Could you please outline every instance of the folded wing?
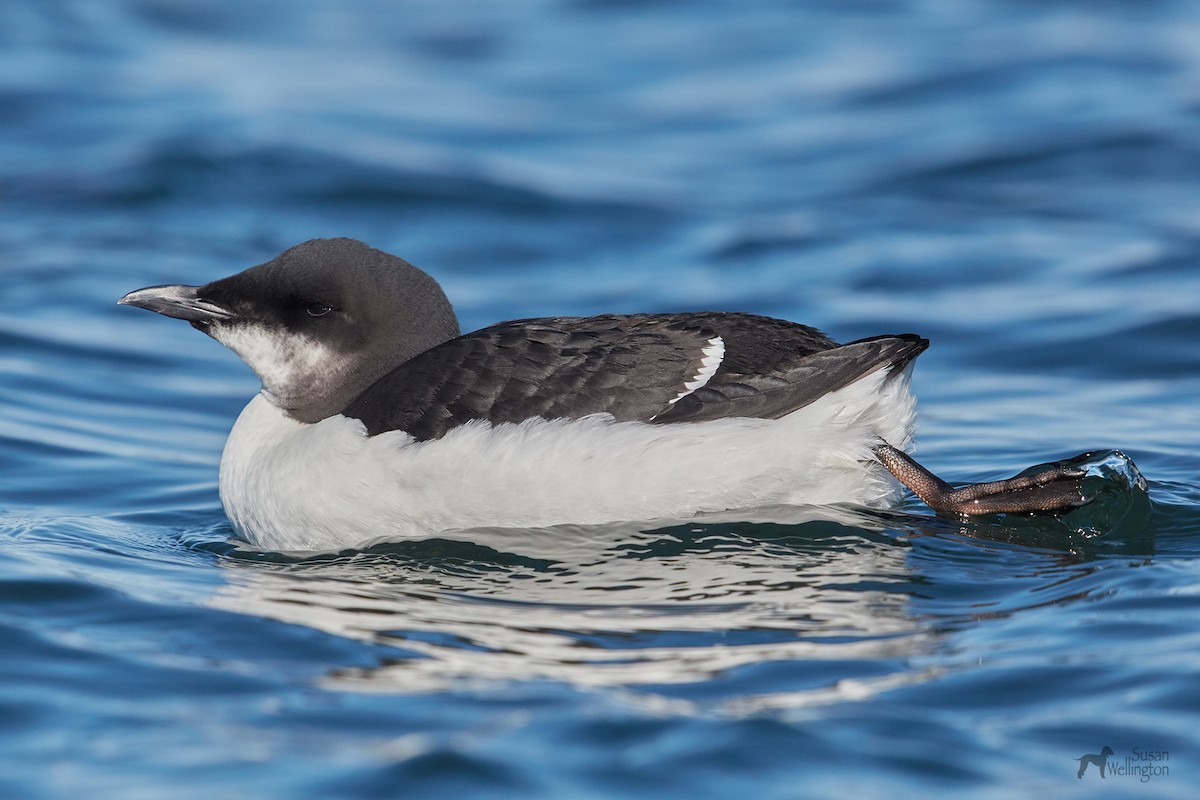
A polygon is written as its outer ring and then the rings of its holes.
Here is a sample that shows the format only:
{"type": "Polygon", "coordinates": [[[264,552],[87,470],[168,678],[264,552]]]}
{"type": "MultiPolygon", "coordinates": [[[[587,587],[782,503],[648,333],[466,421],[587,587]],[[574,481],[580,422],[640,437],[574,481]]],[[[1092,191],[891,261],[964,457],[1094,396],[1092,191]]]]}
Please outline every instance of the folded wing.
{"type": "Polygon", "coordinates": [[[505,322],[449,341],[417,356],[395,369],[354,400],[342,413],[362,421],[370,435],[400,429],[420,440],[437,439],[454,427],[477,419],[494,424],[520,422],[531,417],[577,419],[601,412],[618,419],[662,423],[699,421],[730,417],[776,418],[874,371],[906,364],[929,344],[914,335],[874,338],[840,346],[813,328],[771,318],[714,312],[706,314],[545,318],[505,322]]]}

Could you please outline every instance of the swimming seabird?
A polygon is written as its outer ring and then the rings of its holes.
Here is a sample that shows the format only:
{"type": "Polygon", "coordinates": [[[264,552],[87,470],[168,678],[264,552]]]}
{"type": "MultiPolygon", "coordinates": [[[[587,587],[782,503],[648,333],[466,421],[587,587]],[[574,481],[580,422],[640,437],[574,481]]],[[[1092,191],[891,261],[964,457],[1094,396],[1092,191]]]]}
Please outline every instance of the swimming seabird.
{"type": "Polygon", "coordinates": [[[845,503],[887,508],[900,497],[892,475],[938,512],[951,514],[1060,512],[1083,504],[1080,471],[1062,466],[1036,475],[955,489],[908,457],[914,426],[914,400],[908,388],[913,361],[930,343],[916,334],[878,336],[839,345],[814,327],[751,314],[717,312],[525,319],[503,322],[462,336],[453,308],[435,279],[402,259],[350,239],[317,239],[295,246],[270,261],[208,284],[154,286],[131,292],[118,301],[186,321],[236,352],[258,374],[263,387],[242,412],[228,437],[220,467],[221,501],[236,532],[254,546],[275,550],[320,550],[353,546],[378,537],[421,537],[472,526],[511,527],[661,518],[774,504],[845,503]]]}

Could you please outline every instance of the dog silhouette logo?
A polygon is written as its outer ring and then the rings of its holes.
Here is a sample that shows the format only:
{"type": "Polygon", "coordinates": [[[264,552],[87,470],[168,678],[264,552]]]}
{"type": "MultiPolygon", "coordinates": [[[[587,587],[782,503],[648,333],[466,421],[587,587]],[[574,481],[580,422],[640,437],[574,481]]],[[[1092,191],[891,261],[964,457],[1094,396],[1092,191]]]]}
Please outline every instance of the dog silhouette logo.
{"type": "Polygon", "coordinates": [[[1107,758],[1115,753],[1110,746],[1104,746],[1099,754],[1085,754],[1077,759],[1080,763],[1077,775],[1077,778],[1082,779],[1086,771],[1089,764],[1094,764],[1098,767],[1100,776],[1102,779],[1106,777],[1107,758]]]}

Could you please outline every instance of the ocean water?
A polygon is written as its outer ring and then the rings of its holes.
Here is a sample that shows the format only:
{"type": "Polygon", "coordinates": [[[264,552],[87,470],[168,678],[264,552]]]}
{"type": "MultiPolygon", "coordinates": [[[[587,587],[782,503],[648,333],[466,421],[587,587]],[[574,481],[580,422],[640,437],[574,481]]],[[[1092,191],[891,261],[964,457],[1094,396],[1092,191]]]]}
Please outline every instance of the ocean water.
{"type": "Polygon", "coordinates": [[[0,5],[0,798],[751,797],[1196,797],[1200,765],[1200,6],[1190,2],[1100,3],[946,0],[767,3],[526,0],[508,3],[121,0],[46,0],[0,5]],[[217,463],[227,430],[258,384],[237,358],[187,326],[114,304],[124,292],[154,283],[201,283],[265,260],[305,238],[348,235],[408,258],[441,280],[467,328],[522,316],[717,308],[775,315],[819,326],[838,339],[914,330],[934,340],[917,365],[918,458],[954,482],[992,479],[1087,451],[1122,451],[1148,480],[1148,496],[1123,481],[1119,456],[1096,504],[1063,519],[937,519],[915,501],[886,514],[853,508],[775,508],[703,519],[534,530],[489,530],[305,556],[252,551],[234,541],[217,499],[217,463]],[[1106,776],[1080,760],[1109,747],[1106,776]]]}

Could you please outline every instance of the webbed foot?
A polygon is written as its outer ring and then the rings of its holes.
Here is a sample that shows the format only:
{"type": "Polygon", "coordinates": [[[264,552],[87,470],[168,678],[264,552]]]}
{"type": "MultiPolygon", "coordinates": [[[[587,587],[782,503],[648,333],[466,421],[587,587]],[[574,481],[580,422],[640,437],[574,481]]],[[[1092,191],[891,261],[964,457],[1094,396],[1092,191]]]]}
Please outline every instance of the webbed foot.
{"type": "Polygon", "coordinates": [[[875,448],[874,453],[881,463],[900,481],[936,512],[956,515],[1007,514],[1061,514],[1084,505],[1090,501],[1082,493],[1082,481],[1087,472],[1070,466],[1056,464],[1031,475],[1020,475],[1004,480],[974,484],[956,488],[938,478],[906,454],[884,442],[875,448]]]}

